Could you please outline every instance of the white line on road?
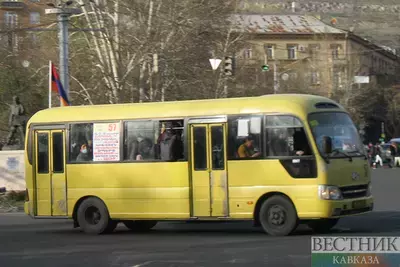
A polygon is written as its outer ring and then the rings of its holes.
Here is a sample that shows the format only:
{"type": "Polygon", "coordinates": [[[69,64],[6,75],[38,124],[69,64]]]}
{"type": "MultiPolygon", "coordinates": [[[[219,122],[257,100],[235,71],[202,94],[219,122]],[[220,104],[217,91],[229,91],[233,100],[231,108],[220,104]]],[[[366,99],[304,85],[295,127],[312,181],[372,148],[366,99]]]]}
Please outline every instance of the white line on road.
{"type": "Polygon", "coordinates": [[[134,267],[140,267],[148,265],[152,263],[154,263],[154,261],[146,261],[146,262],[131,266],[134,267]]]}

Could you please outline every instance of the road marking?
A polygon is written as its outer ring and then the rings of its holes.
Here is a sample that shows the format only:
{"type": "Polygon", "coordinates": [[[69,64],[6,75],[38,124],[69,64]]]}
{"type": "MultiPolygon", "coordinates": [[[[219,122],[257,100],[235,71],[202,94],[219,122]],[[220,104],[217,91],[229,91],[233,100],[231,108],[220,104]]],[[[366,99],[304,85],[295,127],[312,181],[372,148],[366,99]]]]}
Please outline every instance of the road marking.
{"type": "Polygon", "coordinates": [[[148,265],[152,263],[154,263],[154,261],[146,261],[146,262],[131,266],[134,267],[139,267],[148,265]]]}

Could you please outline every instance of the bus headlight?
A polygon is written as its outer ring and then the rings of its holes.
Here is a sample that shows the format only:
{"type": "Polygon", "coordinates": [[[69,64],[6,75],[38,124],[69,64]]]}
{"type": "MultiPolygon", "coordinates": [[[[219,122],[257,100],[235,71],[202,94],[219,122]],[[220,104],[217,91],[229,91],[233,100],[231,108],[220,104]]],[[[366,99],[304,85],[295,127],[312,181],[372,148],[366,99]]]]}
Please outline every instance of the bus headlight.
{"type": "Polygon", "coordinates": [[[319,197],[320,199],[327,200],[338,200],[342,199],[342,195],[340,189],[336,186],[320,185],[318,189],[319,197]]]}
{"type": "Polygon", "coordinates": [[[372,186],[371,181],[368,185],[366,196],[368,197],[372,196],[372,186]]]}

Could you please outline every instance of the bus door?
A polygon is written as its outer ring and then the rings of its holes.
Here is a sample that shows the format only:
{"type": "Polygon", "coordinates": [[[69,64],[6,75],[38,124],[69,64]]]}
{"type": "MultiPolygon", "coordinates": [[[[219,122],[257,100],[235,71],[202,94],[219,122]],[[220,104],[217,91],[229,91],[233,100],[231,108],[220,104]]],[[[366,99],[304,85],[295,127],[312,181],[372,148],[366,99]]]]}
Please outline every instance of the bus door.
{"type": "Polygon", "coordinates": [[[36,208],[36,216],[67,216],[67,193],[66,186],[65,163],[65,130],[37,130],[35,133],[35,174],[36,208]]]}
{"type": "Polygon", "coordinates": [[[192,196],[192,217],[228,217],[228,193],[227,172],[226,149],[226,125],[223,123],[211,123],[209,124],[192,124],[190,128],[191,135],[191,174],[192,196]]]}

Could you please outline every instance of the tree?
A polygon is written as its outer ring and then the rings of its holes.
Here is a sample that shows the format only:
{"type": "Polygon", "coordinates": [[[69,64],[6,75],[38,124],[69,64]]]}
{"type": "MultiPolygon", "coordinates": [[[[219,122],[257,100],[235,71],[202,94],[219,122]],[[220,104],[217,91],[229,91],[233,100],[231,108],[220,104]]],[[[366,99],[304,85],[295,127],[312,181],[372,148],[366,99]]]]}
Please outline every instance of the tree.
{"type": "MultiPolygon", "coordinates": [[[[217,51],[221,56],[233,50],[233,45],[240,39],[233,35],[227,19],[234,9],[236,1],[210,0],[195,1],[151,0],[134,1],[120,0],[89,2],[79,0],[78,4],[82,6],[83,14],[74,18],[74,24],[78,27],[87,27],[100,30],[85,32],[75,35],[75,42],[80,45],[79,54],[84,54],[89,58],[92,65],[90,78],[85,75],[88,81],[78,77],[79,73],[73,72],[74,79],[82,90],[81,94],[90,102],[102,102],[115,103],[126,102],[163,101],[167,99],[188,98],[182,90],[186,90],[190,87],[196,88],[209,88],[208,78],[210,75],[208,61],[210,51],[217,51]],[[82,47],[82,39],[87,43],[82,47]]],[[[207,93],[200,93],[200,97],[209,97],[207,93]]],[[[221,77],[220,72],[217,88],[219,88],[221,77]]],[[[77,61],[82,59],[78,56],[77,61]]]]}

